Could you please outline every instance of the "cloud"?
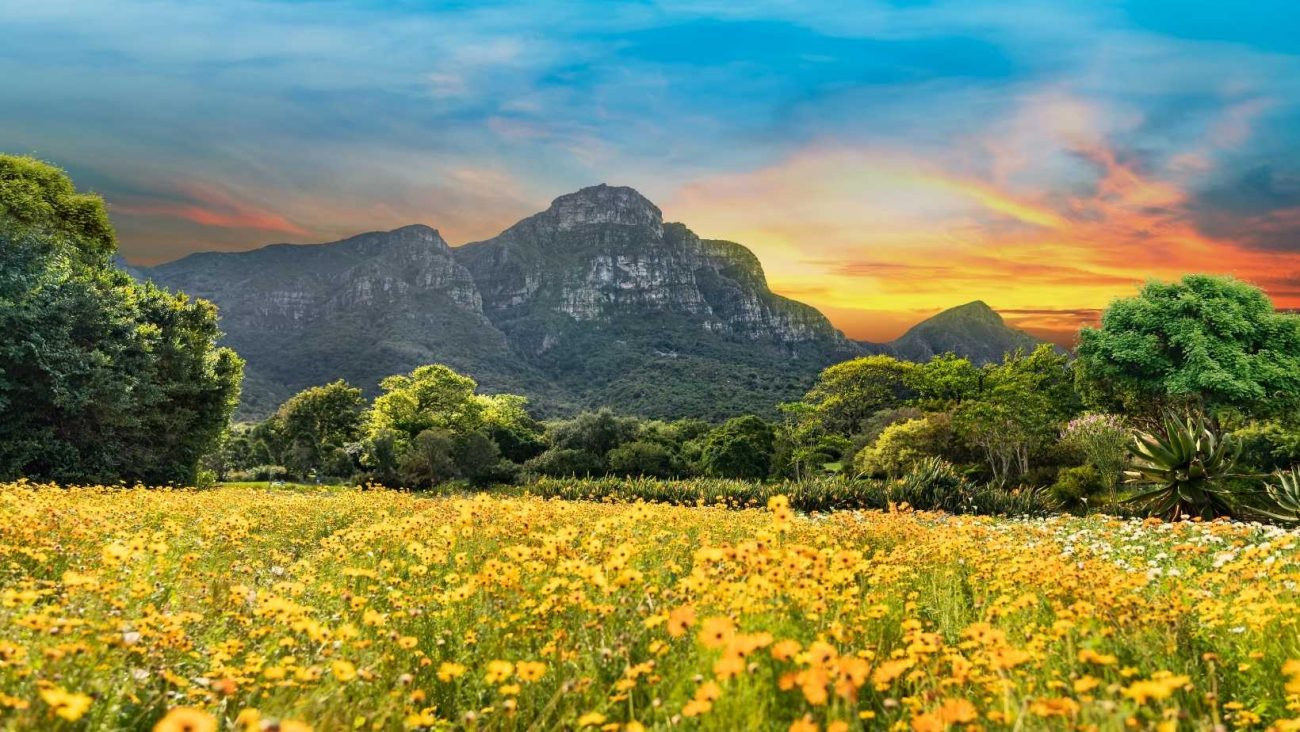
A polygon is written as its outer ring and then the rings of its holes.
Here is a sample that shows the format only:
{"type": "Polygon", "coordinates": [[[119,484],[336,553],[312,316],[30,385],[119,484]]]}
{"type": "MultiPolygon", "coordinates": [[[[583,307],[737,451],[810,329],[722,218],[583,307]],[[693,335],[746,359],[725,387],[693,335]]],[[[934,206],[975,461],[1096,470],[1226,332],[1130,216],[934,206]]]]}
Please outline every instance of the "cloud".
{"type": "Polygon", "coordinates": [[[134,216],[169,217],[183,219],[203,226],[231,229],[299,235],[305,235],[309,232],[302,227],[289,221],[279,214],[238,200],[228,193],[208,184],[193,182],[176,182],[172,188],[184,200],[174,201],[148,201],[116,203],[113,207],[113,213],[134,216]]]}

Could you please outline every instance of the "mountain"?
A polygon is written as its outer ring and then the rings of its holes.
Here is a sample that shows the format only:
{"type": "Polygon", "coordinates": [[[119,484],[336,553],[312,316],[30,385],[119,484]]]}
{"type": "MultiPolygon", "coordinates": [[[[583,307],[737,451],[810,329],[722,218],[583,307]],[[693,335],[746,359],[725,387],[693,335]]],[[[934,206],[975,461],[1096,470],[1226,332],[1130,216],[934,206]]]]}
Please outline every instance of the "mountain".
{"type": "Polygon", "coordinates": [[[738,243],[700,238],[681,223],[664,223],[661,211],[633,189],[601,184],[557,198],[547,210],[522,220],[494,238],[453,248],[431,227],[416,225],[314,245],[278,244],[240,253],[201,253],[132,273],[169,288],[211,300],[220,307],[225,341],[248,361],[241,418],[261,417],[302,388],[342,377],[374,394],[380,379],[430,362],[444,363],[477,379],[484,391],[525,393],[544,415],[606,405],[648,416],[718,418],[745,412],[771,413],[777,403],[799,397],[825,365],[868,353],[890,353],[917,360],[948,349],[985,361],[1000,358],[1004,345],[1018,346],[1029,336],[1009,328],[983,303],[973,303],[924,321],[892,344],[849,341],[816,309],[771,292],[757,257],[738,243]]]}
{"type": "Polygon", "coordinates": [[[887,352],[909,361],[925,361],[936,355],[950,352],[962,355],[976,363],[1000,361],[1005,353],[1021,348],[1028,352],[1043,342],[1023,331],[1007,326],[999,314],[982,301],[974,301],[942,312],[912,327],[897,339],[886,345],[887,352]]]}

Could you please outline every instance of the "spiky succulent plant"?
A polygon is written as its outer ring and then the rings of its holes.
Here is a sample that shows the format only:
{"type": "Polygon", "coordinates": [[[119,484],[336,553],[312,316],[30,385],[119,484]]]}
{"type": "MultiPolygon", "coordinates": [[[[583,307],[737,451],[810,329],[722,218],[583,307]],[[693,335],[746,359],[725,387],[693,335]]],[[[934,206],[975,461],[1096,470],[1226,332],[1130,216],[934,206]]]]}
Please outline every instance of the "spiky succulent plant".
{"type": "Polygon", "coordinates": [[[1229,436],[1216,434],[1201,415],[1181,418],[1169,412],[1162,421],[1161,429],[1156,433],[1138,432],[1129,448],[1132,458],[1131,469],[1125,472],[1129,483],[1152,485],[1157,487],[1132,497],[1130,501],[1144,506],[1150,514],[1172,519],[1191,517],[1211,518],[1232,515],[1236,508],[1234,493],[1228,481],[1236,476],[1232,471],[1241,450],[1241,444],[1229,436]]]}

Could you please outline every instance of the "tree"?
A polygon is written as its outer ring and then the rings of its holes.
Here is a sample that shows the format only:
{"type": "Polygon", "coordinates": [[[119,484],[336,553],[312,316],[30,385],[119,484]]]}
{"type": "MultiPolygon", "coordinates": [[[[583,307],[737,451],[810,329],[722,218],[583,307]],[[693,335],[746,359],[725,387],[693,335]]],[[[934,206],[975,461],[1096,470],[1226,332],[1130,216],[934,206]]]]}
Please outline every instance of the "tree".
{"type": "Polygon", "coordinates": [[[1103,314],[1101,327],[1081,330],[1076,372],[1079,389],[1091,406],[1103,409],[1116,409],[1152,417],[1168,406],[1213,410],[1232,406],[1256,414],[1283,414],[1300,406],[1300,317],[1276,312],[1269,298],[1260,289],[1229,277],[1190,274],[1177,283],[1148,282],[1136,297],[1115,300],[1103,314]]]}
{"type": "Polygon", "coordinates": [[[647,476],[665,478],[673,476],[680,472],[680,467],[669,448],[658,442],[638,439],[615,448],[607,454],[609,471],[617,475],[634,476],[647,476]]]}
{"type": "Polygon", "coordinates": [[[966,399],[976,396],[982,388],[983,375],[979,369],[967,359],[950,353],[935,356],[925,363],[919,364],[909,372],[907,382],[914,394],[913,402],[924,409],[939,410],[946,409],[959,404],[966,399]]]}
{"type": "Polygon", "coordinates": [[[442,364],[419,366],[408,375],[396,375],[385,378],[380,384],[383,393],[376,398],[371,408],[366,414],[366,431],[369,436],[387,430],[393,430],[410,438],[430,429],[444,429],[454,433],[474,431],[482,427],[485,404],[475,397],[476,382],[472,378],[462,375],[442,364]]]}
{"type": "Polygon", "coordinates": [[[813,413],[827,431],[847,436],[858,432],[865,421],[878,410],[900,406],[912,393],[908,382],[917,365],[883,355],[875,355],[856,359],[836,364],[824,370],[803,401],[812,407],[813,413]]]}
{"type": "Polygon", "coordinates": [[[148,283],[138,284],[109,263],[115,241],[100,198],[77,193],[63,172],[30,159],[0,156],[0,479],[22,476],[66,482],[137,481],[150,484],[194,482],[201,458],[216,447],[238,400],[243,365],[233,351],[215,346],[219,334],[214,305],[167,292],[148,283]]]}
{"type": "Polygon", "coordinates": [[[603,458],[606,453],[622,444],[635,438],[639,427],[637,418],[619,417],[606,407],[594,412],[584,412],[570,420],[554,423],[551,427],[548,437],[551,445],[558,448],[582,450],[603,458]]]}
{"type": "MultiPolygon", "coordinates": [[[[280,434],[289,446],[284,464],[297,475],[304,476],[313,472],[325,472],[326,462],[332,462],[331,468],[336,470],[342,466],[335,452],[359,437],[364,400],[360,389],[351,386],[341,379],[326,385],[308,388],[291,397],[277,411],[273,418],[278,423],[280,434]]],[[[350,469],[343,477],[350,475],[350,469]]]]}
{"type": "Polygon", "coordinates": [[[986,367],[983,380],[985,388],[976,398],[969,398],[954,410],[953,427],[967,443],[984,455],[995,483],[1001,483],[1029,471],[1032,456],[1059,432],[1059,424],[1077,412],[1078,400],[1073,390],[1067,358],[1045,343],[1027,356],[1020,352],[1008,353],[1002,364],[986,367]]]}
{"type": "Polygon", "coordinates": [[[431,428],[421,432],[413,438],[401,453],[398,463],[398,471],[405,486],[411,488],[426,488],[456,478],[459,474],[454,454],[455,448],[455,437],[450,431],[443,428],[431,428]]]}
{"type": "Polygon", "coordinates": [[[731,419],[713,430],[704,438],[700,459],[703,472],[713,477],[741,478],[759,480],[766,478],[771,472],[774,451],[775,433],[770,424],[756,416],[748,415],[731,419]]]}
{"type": "Polygon", "coordinates": [[[477,396],[483,407],[482,419],[487,433],[498,446],[502,455],[513,462],[522,463],[538,454],[545,449],[542,425],[527,412],[527,398],[510,394],[477,396]]]}
{"type": "Polygon", "coordinates": [[[71,178],[60,169],[31,157],[0,155],[0,217],[14,230],[33,233],[40,237],[60,240],[84,255],[85,261],[105,263],[116,250],[116,236],[101,198],[94,194],[77,192],[71,178]]]}

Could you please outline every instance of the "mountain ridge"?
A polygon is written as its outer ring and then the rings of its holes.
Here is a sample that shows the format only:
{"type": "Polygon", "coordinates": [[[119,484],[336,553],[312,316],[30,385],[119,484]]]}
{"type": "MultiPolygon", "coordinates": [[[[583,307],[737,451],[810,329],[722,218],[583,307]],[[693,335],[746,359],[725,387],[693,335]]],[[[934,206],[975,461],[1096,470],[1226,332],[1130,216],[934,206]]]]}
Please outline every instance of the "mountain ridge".
{"type": "Polygon", "coordinates": [[[659,208],[632,188],[602,184],[557,197],[548,208],[521,220],[494,237],[453,247],[431,226],[415,224],[319,244],[274,244],[243,252],[201,252],[152,267],[132,268],[136,276],[216,302],[221,309],[225,342],[246,357],[248,373],[241,417],[263,416],[298,389],[342,377],[373,393],[380,378],[430,362],[443,362],[476,378],[485,390],[527,394],[544,414],[561,414],[605,404],[653,417],[697,416],[718,418],[744,412],[770,413],[777,403],[798,397],[825,365],[864,354],[887,353],[916,360],[951,342],[982,362],[1003,345],[1033,338],[1006,326],[991,308],[992,318],[938,315],[912,328],[902,338],[883,344],[849,340],[816,308],[770,291],[760,260],[740,243],[699,237],[684,224],[664,221],[659,208]],[[974,327],[976,335],[948,332],[954,327],[974,327]]]}

